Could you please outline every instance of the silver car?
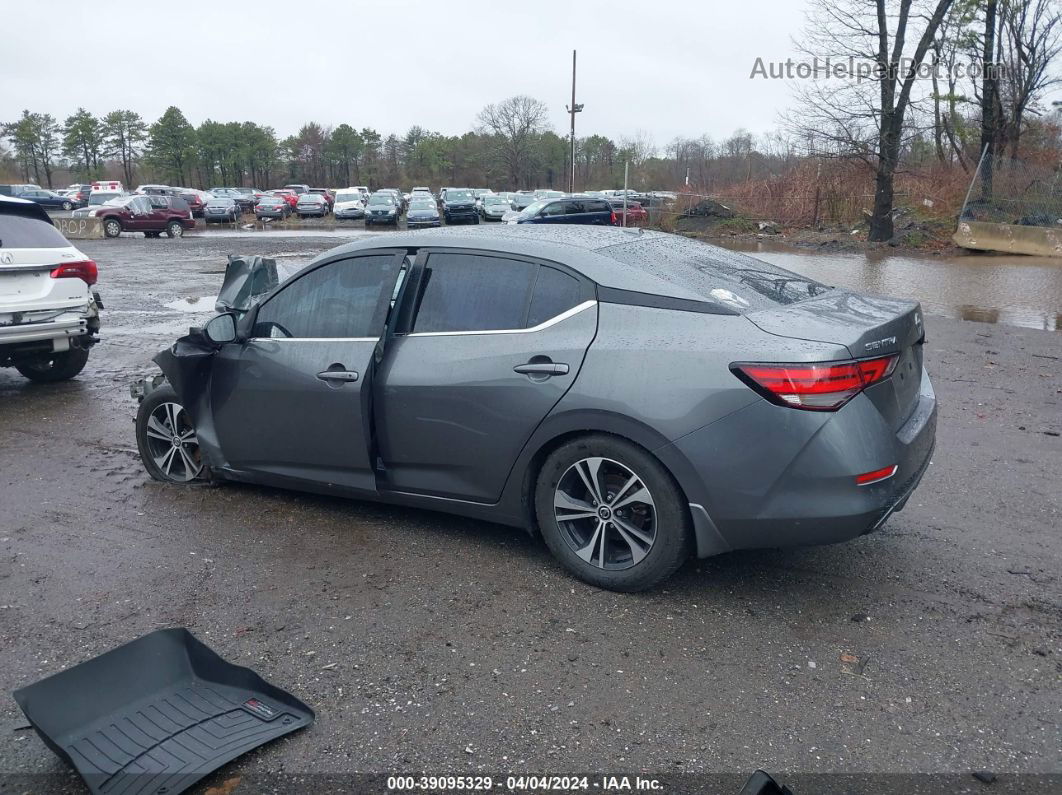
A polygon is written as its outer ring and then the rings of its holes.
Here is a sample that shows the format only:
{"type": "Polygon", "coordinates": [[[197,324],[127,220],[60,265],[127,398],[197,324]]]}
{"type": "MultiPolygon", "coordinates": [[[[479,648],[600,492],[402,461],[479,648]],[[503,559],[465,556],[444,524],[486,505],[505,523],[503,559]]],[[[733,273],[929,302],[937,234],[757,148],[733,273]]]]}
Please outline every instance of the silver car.
{"type": "MultiPolygon", "coordinates": [[[[620,591],[644,590],[664,580],[692,555],[704,557],[738,549],[838,542],[873,531],[904,505],[930,464],[938,408],[923,362],[922,311],[916,302],[871,297],[826,286],[761,261],[677,236],[604,227],[556,225],[434,230],[370,237],[327,252],[258,300],[243,302],[155,357],[168,382],[146,393],[137,415],[137,441],[146,470],[156,479],[181,483],[203,478],[261,483],[429,508],[519,526],[540,534],[563,566],[590,584],[620,591]]],[[[221,295],[246,295],[256,274],[243,268],[221,295]]]]}
{"type": "Polygon", "coordinates": [[[316,217],[324,217],[328,215],[329,210],[328,201],[323,195],[315,193],[304,193],[299,196],[295,207],[295,211],[299,218],[316,217]]]}

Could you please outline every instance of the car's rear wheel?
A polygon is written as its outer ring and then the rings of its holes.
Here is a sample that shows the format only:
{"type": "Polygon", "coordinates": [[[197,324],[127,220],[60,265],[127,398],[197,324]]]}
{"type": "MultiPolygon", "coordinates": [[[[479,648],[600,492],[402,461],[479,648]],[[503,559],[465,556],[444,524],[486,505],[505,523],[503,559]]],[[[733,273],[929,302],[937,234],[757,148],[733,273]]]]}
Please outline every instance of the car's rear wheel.
{"type": "Polygon", "coordinates": [[[122,226],[120,221],[113,218],[104,220],[103,228],[105,236],[109,238],[114,238],[119,236],[122,230],[122,226]]]}
{"type": "Polygon", "coordinates": [[[172,221],[167,224],[166,231],[169,238],[178,238],[183,236],[184,229],[180,222],[176,221],[172,221]]]}
{"type": "Polygon", "coordinates": [[[136,420],[136,433],[138,449],[145,467],[152,478],[163,482],[187,483],[202,477],[204,466],[195,429],[170,384],[164,384],[149,393],[140,404],[136,420]]]}
{"type": "Polygon", "coordinates": [[[691,545],[689,512],[676,483],[660,462],[641,448],[625,440],[608,435],[589,435],[569,441],[548,455],[538,475],[535,492],[535,509],[538,525],[547,544],[561,563],[580,579],[606,589],[630,592],[650,589],[674,573],[690,555],[691,545]]]}
{"type": "Polygon", "coordinates": [[[73,209],[73,205],[70,201],[66,201],[62,203],[62,209],[68,211],[73,209]]]}
{"type": "Polygon", "coordinates": [[[37,357],[16,364],[17,371],[25,377],[35,382],[50,383],[71,379],[80,373],[87,363],[89,352],[88,348],[72,347],[66,351],[43,354],[37,357]]]}

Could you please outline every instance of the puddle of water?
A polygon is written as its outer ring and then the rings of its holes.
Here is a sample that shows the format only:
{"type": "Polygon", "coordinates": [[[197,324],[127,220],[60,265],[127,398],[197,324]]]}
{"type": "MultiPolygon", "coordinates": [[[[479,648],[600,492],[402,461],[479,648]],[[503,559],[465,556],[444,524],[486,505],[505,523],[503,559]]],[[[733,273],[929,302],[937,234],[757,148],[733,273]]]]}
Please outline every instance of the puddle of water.
{"type": "Polygon", "coordinates": [[[207,296],[205,297],[183,298],[164,304],[166,308],[185,313],[192,313],[215,312],[214,306],[218,296],[207,296]]]}
{"type": "Polygon", "coordinates": [[[920,300],[927,313],[968,320],[1012,325],[1045,330],[1062,330],[1062,260],[1019,256],[973,255],[945,256],[891,255],[887,252],[841,253],[802,249],[771,242],[737,241],[725,244],[727,248],[744,252],[824,283],[869,293],[920,300]]]}

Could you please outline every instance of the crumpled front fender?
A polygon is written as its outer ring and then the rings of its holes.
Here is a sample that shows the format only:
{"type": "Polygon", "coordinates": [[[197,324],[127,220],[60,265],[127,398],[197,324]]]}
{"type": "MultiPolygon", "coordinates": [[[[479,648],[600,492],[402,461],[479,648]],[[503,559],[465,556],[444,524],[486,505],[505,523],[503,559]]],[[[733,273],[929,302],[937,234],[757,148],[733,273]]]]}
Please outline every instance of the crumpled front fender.
{"type": "Polygon", "coordinates": [[[197,330],[184,337],[179,338],[171,347],[158,353],[153,360],[160,368],[173,389],[195,428],[200,448],[211,470],[215,471],[227,464],[221,451],[213,421],[210,397],[210,377],[216,351],[197,330]]]}

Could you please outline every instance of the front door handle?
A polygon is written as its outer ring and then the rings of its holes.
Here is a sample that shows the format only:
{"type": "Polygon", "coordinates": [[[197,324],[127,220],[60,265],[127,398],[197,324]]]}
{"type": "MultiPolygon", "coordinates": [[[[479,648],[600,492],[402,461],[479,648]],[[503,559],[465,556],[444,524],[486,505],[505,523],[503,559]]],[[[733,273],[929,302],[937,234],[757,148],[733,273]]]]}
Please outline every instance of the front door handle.
{"type": "Polygon", "coordinates": [[[338,370],[327,370],[317,374],[316,377],[322,381],[331,382],[357,382],[360,374],[356,371],[338,370]]]}
{"type": "Polygon", "coordinates": [[[546,376],[565,375],[569,373],[569,365],[565,363],[541,362],[531,362],[513,367],[514,372],[522,374],[546,376]]]}

